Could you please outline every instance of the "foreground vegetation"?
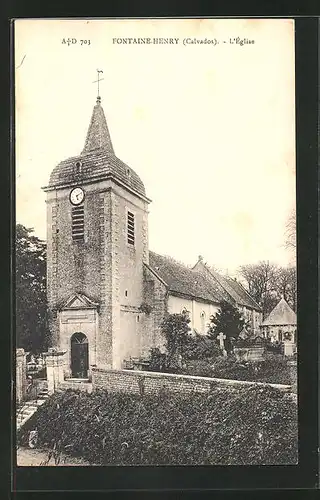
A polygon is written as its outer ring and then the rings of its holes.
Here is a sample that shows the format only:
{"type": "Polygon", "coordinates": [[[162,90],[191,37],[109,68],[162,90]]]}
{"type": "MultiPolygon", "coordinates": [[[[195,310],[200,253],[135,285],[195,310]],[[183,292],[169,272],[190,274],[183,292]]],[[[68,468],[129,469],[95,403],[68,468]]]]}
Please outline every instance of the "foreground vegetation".
{"type": "Polygon", "coordinates": [[[206,465],[229,465],[256,464],[260,465],[297,464],[297,406],[290,396],[266,385],[265,387],[221,388],[214,386],[209,394],[171,394],[165,391],[152,395],[109,394],[103,391],[90,394],[69,390],[62,393],[56,393],[36,412],[19,432],[17,441],[21,445],[27,445],[30,431],[36,429],[38,433],[37,447],[50,450],[56,454],[63,453],[82,458],[91,463],[105,465],[206,465]]]}
{"type": "Polygon", "coordinates": [[[190,375],[206,376],[216,378],[223,378],[237,380],[242,380],[275,384],[282,384],[296,386],[297,380],[296,368],[290,366],[284,356],[268,354],[262,361],[256,362],[241,362],[237,360],[235,356],[221,357],[193,360],[187,360],[185,368],[180,372],[190,375]]]}

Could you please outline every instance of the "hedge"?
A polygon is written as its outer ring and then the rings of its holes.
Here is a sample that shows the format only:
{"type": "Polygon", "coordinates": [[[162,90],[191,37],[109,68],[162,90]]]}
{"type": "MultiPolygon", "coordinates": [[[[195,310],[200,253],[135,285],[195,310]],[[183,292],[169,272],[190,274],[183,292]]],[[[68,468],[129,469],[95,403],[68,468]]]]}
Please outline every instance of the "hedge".
{"type": "Polygon", "coordinates": [[[224,378],[236,380],[243,380],[267,383],[272,384],[282,384],[289,385],[296,384],[296,372],[293,368],[289,366],[287,360],[281,356],[272,354],[268,354],[266,358],[262,361],[256,362],[248,362],[244,363],[237,361],[235,357],[231,355],[227,357],[218,357],[205,360],[191,360],[187,361],[186,366],[183,370],[184,374],[219,378],[224,378]]]}
{"type": "Polygon", "coordinates": [[[212,387],[210,394],[188,393],[171,394],[163,390],[153,395],[131,395],[123,393],[114,394],[98,391],[91,394],[72,390],[56,393],[43,404],[18,433],[18,443],[23,446],[28,444],[29,431],[37,429],[38,433],[38,447],[84,458],[88,463],[100,465],[273,465],[297,463],[297,405],[289,396],[267,385],[263,387],[228,388],[212,387]]]}

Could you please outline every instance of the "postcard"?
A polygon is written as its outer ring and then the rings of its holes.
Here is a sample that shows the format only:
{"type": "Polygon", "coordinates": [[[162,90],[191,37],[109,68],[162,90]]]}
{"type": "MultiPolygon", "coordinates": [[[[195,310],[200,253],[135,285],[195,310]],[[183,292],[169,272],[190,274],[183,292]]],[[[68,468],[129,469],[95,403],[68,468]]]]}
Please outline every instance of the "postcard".
{"type": "Polygon", "coordinates": [[[187,19],[19,19],[14,22],[16,238],[16,446],[17,466],[81,466],[294,465],[298,463],[296,267],[295,50],[294,19],[187,19]]]}

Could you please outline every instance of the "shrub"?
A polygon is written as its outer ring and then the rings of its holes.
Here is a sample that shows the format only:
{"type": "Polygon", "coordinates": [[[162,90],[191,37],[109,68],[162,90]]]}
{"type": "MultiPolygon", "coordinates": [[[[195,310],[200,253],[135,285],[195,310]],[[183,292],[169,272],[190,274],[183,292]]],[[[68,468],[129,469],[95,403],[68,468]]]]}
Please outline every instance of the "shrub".
{"type": "Polygon", "coordinates": [[[213,369],[212,365],[213,361],[212,359],[204,359],[206,360],[197,359],[193,360],[193,359],[187,361],[183,373],[189,375],[200,376],[209,377],[213,377],[213,369]]]}
{"type": "Polygon", "coordinates": [[[265,346],[268,353],[281,355],[283,352],[284,351],[282,343],[277,341],[273,342],[272,342],[268,339],[266,339],[265,342],[265,346]]]}
{"type": "Polygon", "coordinates": [[[189,327],[190,319],[187,311],[182,313],[167,314],[161,324],[161,330],[166,340],[167,360],[167,366],[171,367],[175,371],[180,368],[182,358],[184,357],[186,348],[190,334],[190,325],[189,327]]]}
{"type": "Polygon", "coordinates": [[[38,429],[38,446],[75,456],[80,456],[90,463],[101,465],[275,465],[297,463],[297,404],[278,390],[271,387],[220,388],[213,386],[210,393],[170,393],[164,390],[152,395],[110,394],[104,391],[89,394],[70,390],[55,394],[43,404],[18,433],[19,444],[27,445],[30,430],[38,429]]]}
{"type": "Polygon", "coordinates": [[[212,339],[205,335],[201,335],[196,332],[193,336],[189,335],[185,351],[185,359],[190,360],[200,360],[217,357],[221,355],[221,350],[216,340],[212,339]]]}
{"type": "Polygon", "coordinates": [[[167,371],[167,356],[165,353],[161,353],[160,349],[158,348],[151,348],[150,351],[150,362],[148,370],[158,372],[163,372],[167,371]]]}
{"type": "Polygon", "coordinates": [[[234,357],[220,358],[214,366],[213,372],[215,377],[230,378],[238,380],[244,380],[278,384],[289,384],[293,383],[290,367],[288,365],[286,360],[282,356],[269,354],[263,361],[242,363],[238,362],[234,357]]]}
{"type": "Polygon", "coordinates": [[[216,359],[213,368],[213,377],[240,380],[248,380],[248,367],[247,365],[237,361],[234,355],[230,355],[227,357],[220,357],[216,359]]]}

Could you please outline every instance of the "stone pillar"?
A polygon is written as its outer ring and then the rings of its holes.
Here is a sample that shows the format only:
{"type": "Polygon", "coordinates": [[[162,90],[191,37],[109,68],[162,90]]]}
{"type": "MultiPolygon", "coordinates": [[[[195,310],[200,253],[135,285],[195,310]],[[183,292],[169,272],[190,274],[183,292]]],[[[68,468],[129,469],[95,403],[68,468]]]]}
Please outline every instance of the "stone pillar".
{"type": "Polygon", "coordinates": [[[295,351],[295,344],[292,342],[284,342],[284,356],[293,356],[293,355],[295,351]]]}
{"type": "Polygon", "coordinates": [[[50,395],[54,393],[57,389],[60,384],[64,381],[64,356],[67,351],[58,351],[54,348],[50,348],[46,354],[45,352],[46,360],[46,365],[48,388],[48,394],[50,395]]]}
{"type": "Polygon", "coordinates": [[[16,350],[16,400],[18,403],[22,402],[25,398],[27,384],[26,369],[26,354],[24,349],[20,348],[16,350]]]}

